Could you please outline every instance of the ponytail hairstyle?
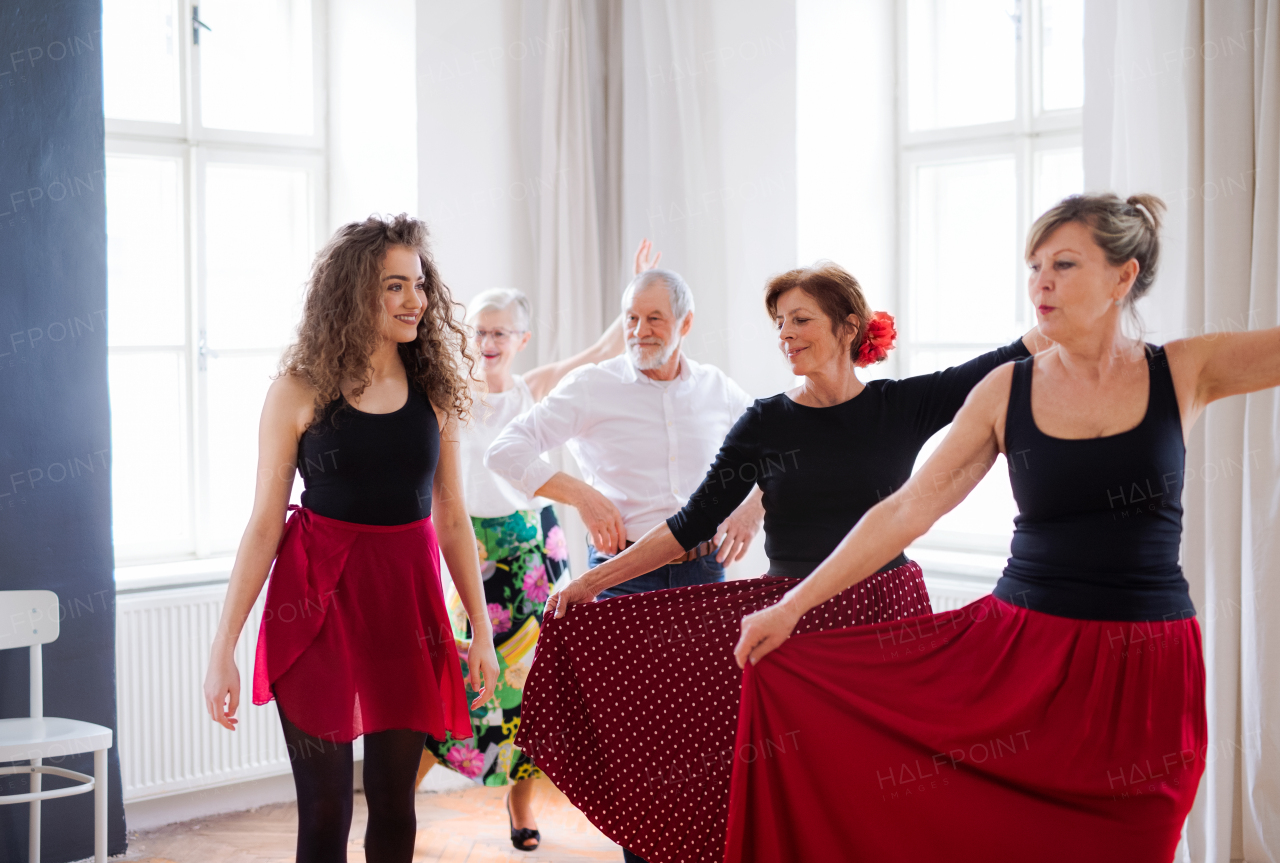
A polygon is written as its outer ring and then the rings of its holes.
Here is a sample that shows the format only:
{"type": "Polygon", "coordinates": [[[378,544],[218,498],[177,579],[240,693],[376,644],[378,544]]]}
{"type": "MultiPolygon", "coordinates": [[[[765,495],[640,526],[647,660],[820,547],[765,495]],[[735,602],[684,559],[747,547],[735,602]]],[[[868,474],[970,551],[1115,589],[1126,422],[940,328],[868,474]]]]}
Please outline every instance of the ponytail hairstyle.
{"type": "Polygon", "coordinates": [[[833,333],[838,338],[847,333],[849,315],[855,316],[857,323],[851,346],[851,358],[857,367],[863,367],[884,361],[895,345],[896,333],[893,317],[885,312],[872,312],[857,278],[838,265],[829,261],[820,261],[810,267],[794,269],[773,277],[765,287],[765,305],[770,318],[776,318],[778,299],[787,292],[797,287],[813,299],[831,320],[833,333]]]}
{"type": "Polygon", "coordinates": [[[1123,201],[1113,193],[1091,195],[1073,195],[1064,199],[1040,216],[1031,227],[1026,241],[1025,256],[1029,259],[1053,232],[1066,223],[1077,222],[1089,227],[1094,242],[1101,248],[1111,266],[1120,266],[1132,259],[1139,264],[1139,272],[1125,300],[1126,310],[1134,312],[1134,303],[1148,293],[1157,273],[1159,258],[1159,231],[1166,205],[1159,197],[1147,194],[1135,194],[1123,201]]]}

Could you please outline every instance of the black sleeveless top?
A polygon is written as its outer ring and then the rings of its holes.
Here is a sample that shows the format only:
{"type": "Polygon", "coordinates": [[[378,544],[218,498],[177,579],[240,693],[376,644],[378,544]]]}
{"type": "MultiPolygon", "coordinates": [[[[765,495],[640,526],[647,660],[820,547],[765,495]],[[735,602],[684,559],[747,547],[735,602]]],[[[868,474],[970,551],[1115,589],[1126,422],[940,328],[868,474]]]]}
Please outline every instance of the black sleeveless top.
{"type": "MultiPolygon", "coordinates": [[[[1029,355],[1020,338],[1010,344],[943,371],[897,380],[870,380],[856,397],[835,406],[820,408],[802,405],[783,394],[755,401],[734,424],[698,489],[667,523],[677,541],[687,550],[714,537],[718,527],[757,485],[763,490],[765,550],[770,562],[769,575],[804,578],[828,556],[865,513],[908,481],[919,452],[932,435],[952,421],[970,392],[994,367],[1029,355]]],[[[908,563],[902,553],[882,565],[881,572],[908,563]]]]}
{"type": "Polygon", "coordinates": [[[340,395],[304,433],[299,443],[298,467],[305,483],[301,504],[322,516],[350,522],[377,525],[398,525],[416,521],[431,515],[433,479],[440,451],[440,433],[435,413],[429,402],[410,382],[407,402],[398,410],[384,414],[372,414],[356,410],[340,395]]]}
{"type": "Polygon", "coordinates": [[[1018,506],[1010,560],[993,594],[1012,604],[1068,618],[1103,620],[1171,620],[1195,615],[1179,562],[1185,447],[1175,391],[1164,349],[1148,345],[1149,394],[1146,415],[1135,428],[1115,435],[1089,439],[1063,439],[1047,436],[1036,427],[1031,411],[1032,357],[1015,362],[1006,422],[1005,441],[1011,485],[1018,506]]]}

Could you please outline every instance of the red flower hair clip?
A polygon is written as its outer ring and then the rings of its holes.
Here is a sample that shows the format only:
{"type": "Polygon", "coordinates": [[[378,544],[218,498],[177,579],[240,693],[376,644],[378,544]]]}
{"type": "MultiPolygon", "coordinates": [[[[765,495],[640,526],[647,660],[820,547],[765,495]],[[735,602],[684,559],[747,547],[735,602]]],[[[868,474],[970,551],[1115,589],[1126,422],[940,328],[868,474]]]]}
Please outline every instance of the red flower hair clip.
{"type": "Polygon", "coordinates": [[[860,368],[881,362],[887,358],[888,352],[894,348],[897,335],[893,316],[882,310],[873,314],[867,322],[862,342],[859,348],[855,365],[860,368]]]}

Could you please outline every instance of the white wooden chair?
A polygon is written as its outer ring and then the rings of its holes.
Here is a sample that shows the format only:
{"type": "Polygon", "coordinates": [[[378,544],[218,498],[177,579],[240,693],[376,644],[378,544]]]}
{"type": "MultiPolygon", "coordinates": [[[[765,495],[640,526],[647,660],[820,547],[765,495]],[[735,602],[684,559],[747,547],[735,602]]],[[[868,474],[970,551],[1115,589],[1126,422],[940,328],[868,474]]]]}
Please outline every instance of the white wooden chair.
{"type": "Polygon", "coordinates": [[[93,791],[95,796],[95,862],[107,862],[107,751],[112,747],[112,730],[103,726],[76,720],[43,716],[42,645],[57,640],[59,633],[59,608],[57,595],[52,591],[31,590],[27,591],[0,591],[0,650],[30,647],[30,718],[0,719],[0,762],[29,761],[29,766],[0,767],[0,775],[29,774],[29,793],[0,795],[0,805],[29,802],[29,862],[40,863],[41,801],[93,791]],[[94,776],[90,776],[58,767],[42,765],[42,759],[59,757],[94,751],[94,776]],[[75,780],[81,784],[47,791],[41,791],[41,775],[46,773],[75,780]]]}

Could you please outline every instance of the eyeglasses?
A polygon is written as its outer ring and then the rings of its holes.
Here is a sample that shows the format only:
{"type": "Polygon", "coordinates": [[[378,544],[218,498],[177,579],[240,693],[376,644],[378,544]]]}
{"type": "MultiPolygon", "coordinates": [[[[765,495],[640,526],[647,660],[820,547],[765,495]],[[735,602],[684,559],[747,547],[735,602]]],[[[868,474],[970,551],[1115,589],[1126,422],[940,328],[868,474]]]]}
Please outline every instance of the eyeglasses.
{"type": "Polygon", "coordinates": [[[505,345],[511,338],[522,334],[524,331],[508,330],[494,330],[476,329],[474,332],[474,337],[477,344],[481,343],[491,338],[496,345],[505,345]]]}

